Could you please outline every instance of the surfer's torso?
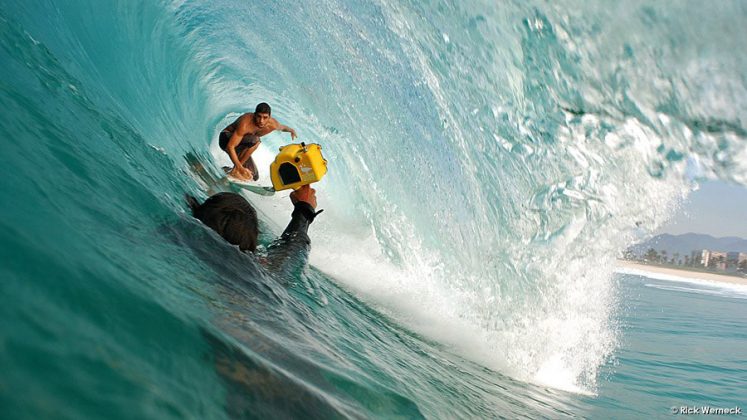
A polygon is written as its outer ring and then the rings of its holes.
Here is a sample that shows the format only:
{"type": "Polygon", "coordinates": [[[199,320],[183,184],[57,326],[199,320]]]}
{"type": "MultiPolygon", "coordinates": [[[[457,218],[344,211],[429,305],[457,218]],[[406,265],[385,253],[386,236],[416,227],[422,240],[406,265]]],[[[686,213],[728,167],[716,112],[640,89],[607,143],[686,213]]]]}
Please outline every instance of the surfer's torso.
{"type": "Polygon", "coordinates": [[[244,137],[250,136],[253,137],[261,137],[277,129],[278,125],[277,121],[275,119],[271,118],[265,126],[259,128],[254,122],[254,113],[245,113],[221,131],[230,135],[231,135],[242,121],[242,119],[246,119],[245,123],[248,130],[243,136],[244,137]]]}

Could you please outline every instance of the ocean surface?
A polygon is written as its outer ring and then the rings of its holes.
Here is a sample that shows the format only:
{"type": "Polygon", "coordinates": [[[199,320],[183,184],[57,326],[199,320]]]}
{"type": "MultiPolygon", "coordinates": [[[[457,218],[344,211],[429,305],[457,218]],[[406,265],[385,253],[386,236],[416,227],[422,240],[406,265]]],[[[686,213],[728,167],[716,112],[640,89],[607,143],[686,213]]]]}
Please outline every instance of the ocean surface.
{"type": "MultiPolygon", "coordinates": [[[[4,200],[0,210],[0,417],[12,419],[249,418],[670,418],[674,407],[744,408],[747,403],[747,294],[744,289],[660,280],[615,272],[615,259],[628,245],[645,239],[667,220],[702,179],[747,184],[747,3],[742,1],[514,2],[347,1],[247,2],[236,0],[192,1],[89,1],[1,0],[0,5],[0,192],[4,200]],[[184,193],[203,198],[227,186],[218,179],[227,158],[216,146],[219,129],[263,100],[273,106],[273,117],[297,130],[301,141],[322,144],[330,172],[316,187],[322,213],[310,228],[312,246],[308,269],[274,276],[263,269],[261,257],[242,254],[188,215],[184,193]]],[[[288,223],[291,209],[286,192],[270,197],[246,195],[260,214],[263,247],[288,223]]],[[[267,135],[256,155],[264,181],[276,148],[291,141],[286,132],[267,135]]]]}

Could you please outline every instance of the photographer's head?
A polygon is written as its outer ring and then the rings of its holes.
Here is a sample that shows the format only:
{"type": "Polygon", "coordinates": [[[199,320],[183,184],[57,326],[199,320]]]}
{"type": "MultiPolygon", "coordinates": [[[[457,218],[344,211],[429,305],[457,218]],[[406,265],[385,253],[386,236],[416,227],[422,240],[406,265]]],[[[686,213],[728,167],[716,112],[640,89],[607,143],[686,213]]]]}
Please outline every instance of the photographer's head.
{"type": "Polygon", "coordinates": [[[215,231],[231,244],[238,245],[242,251],[255,251],[257,246],[258,228],[258,221],[256,211],[242,196],[234,193],[222,192],[209,197],[204,203],[200,204],[192,197],[188,197],[188,201],[192,210],[193,216],[215,231]]]}
{"type": "MultiPolygon", "coordinates": [[[[258,243],[258,220],[256,211],[248,201],[240,195],[228,192],[221,192],[210,197],[201,205],[193,196],[186,195],[187,202],[192,211],[193,216],[215,231],[231,244],[238,245],[242,251],[255,251],[258,243]]],[[[320,211],[314,212],[317,206],[316,191],[307,184],[290,193],[289,197],[294,206],[293,218],[297,215],[305,220],[303,233],[320,211]]],[[[302,226],[291,221],[291,226],[302,226]]]]}

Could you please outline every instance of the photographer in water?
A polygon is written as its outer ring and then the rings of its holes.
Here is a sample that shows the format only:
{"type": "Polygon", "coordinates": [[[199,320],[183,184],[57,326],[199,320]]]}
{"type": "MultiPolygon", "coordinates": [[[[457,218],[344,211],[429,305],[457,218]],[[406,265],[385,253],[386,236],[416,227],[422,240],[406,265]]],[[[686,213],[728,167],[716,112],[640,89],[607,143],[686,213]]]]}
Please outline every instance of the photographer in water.
{"type": "MultiPolygon", "coordinates": [[[[238,194],[227,192],[221,192],[210,197],[201,204],[192,196],[187,196],[187,201],[192,211],[193,216],[215,231],[228,242],[239,247],[243,251],[255,252],[257,245],[257,239],[259,231],[256,211],[247,200],[238,194]]],[[[281,236],[268,247],[267,264],[270,269],[289,269],[296,266],[293,261],[305,265],[310,245],[310,240],[307,234],[308,228],[315,218],[322,211],[316,212],[316,191],[307,184],[289,194],[294,209],[291,215],[291,220],[281,236]]]]}
{"type": "MultiPolygon", "coordinates": [[[[266,255],[256,259],[266,270],[270,277],[256,271],[257,266],[240,261],[238,267],[235,255],[216,259],[213,248],[207,261],[214,261],[218,269],[228,277],[226,290],[231,292],[222,295],[226,302],[238,302],[236,307],[245,309],[233,309],[227,317],[218,317],[218,328],[200,328],[201,334],[209,345],[209,358],[213,361],[216,372],[225,385],[225,408],[230,418],[299,417],[310,411],[319,414],[323,419],[340,417],[338,409],[288,376],[276,367],[288,363],[299,363],[298,359],[284,351],[284,347],[262,332],[268,330],[284,331],[287,325],[281,321],[275,324],[264,319],[262,314],[275,313],[273,305],[282,305],[278,299],[283,293],[264,282],[271,277],[281,285],[293,280],[306,264],[311,243],[306,231],[316,216],[316,191],[307,184],[289,194],[293,209],[290,222],[280,237],[269,245],[266,255]],[[250,353],[222,337],[225,332],[254,351],[250,353]],[[247,283],[229,279],[235,266],[241,271],[240,277],[254,280],[247,283]],[[259,319],[258,324],[241,322],[246,319],[252,319],[252,313],[259,319]],[[247,284],[264,284],[259,289],[247,284]],[[236,294],[237,286],[244,292],[236,294]],[[268,294],[267,289],[276,291],[268,294]]],[[[191,195],[186,197],[193,215],[231,244],[239,246],[241,251],[252,253],[257,249],[259,231],[256,211],[244,197],[231,192],[219,192],[200,203],[191,195]]]]}

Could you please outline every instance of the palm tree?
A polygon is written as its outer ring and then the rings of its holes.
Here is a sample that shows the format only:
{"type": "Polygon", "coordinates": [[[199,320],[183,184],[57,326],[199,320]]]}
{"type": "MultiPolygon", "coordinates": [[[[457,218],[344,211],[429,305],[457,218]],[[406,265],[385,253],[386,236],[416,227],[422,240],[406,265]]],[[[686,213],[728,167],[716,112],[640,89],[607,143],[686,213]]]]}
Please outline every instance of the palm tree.
{"type": "Polygon", "coordinates": [[[649,248],[644,256],[645,260],[648,262],[654,262],[658,261],[659,257],[657,253],[653,248],[649,248]]]}

